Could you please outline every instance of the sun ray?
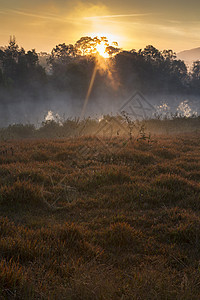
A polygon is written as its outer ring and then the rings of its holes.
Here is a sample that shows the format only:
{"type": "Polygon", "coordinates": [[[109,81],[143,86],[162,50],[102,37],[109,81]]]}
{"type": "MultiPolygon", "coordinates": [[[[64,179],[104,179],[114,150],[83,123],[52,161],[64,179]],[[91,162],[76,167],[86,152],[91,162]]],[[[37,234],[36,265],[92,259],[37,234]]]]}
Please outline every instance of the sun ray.
{"type": "MultiPolygon", "coordinates": [[[[115,54],[114,50],[112,54],[111,50],[109,53],[110,48],[111,48],[107,37],[103,36],[99,37],[97,36],[92,39],[87,37],[86,38],[86,43],[88,43],[88,46],[82,43],[85,41],[82,39],[79,44],[80,50],[85,56],[90,55],[95,56],[95,65],[90,82],[89,86],[83,106],[80,116],[80,119],[83,119],[85,115],[86,110],[91,93],[94,83],[97,71],[98,69],[101,73],[106,71],[109,78],[113,83],[113,79],[112,72],[108,69],[110,69],[110,63],[109,58],[116,54],[117,52],[115,54]]],[[[118,44],[113,42],[112,41],[112,45],[117,46],[118,46],[118,44]]],[[[115,48],[119,51],[121,49],[117,48],[115,48]]]]}
{"type": "Polygon", "coordinates": [[[87,94],[85,99],[83,107],[81,112],[80,119],[84,118],[86,109],[89,99],[94,83],[94,82],[96,75],[97,70],[97,66],[95,63],[95,65],[91,79],[87,94]]]}

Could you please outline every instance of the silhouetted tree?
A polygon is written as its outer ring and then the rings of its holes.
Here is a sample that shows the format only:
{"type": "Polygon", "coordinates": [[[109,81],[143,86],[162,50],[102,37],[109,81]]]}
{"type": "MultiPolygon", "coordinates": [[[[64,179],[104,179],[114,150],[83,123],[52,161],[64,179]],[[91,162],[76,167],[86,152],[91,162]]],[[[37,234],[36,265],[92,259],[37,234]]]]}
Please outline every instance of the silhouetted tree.
{"type": "MultiPolygon", "coordinates": [[[[44,68],[39,65],[38,55],[34,49],[27,52],[22,48],[17,45],[15,37],[11,37],[9,43],[7,47],[0,51],[0,66],[2,75],[1,76],[1,85],[5,88],[13,89],[28,90],[31,92],[37,86],[43,85],[46,81],[46,74],[44,68]]],[[[39,93],[35,89],[34,94],[39,93]]]]}
{"type": "Polygon", "coordinates": [[[139,50],[139,54],[143,56],[145,59],[145,60],[149,61],[153,63],[153,62],[158,63],[163,62],[164,58],[161,52],[157,49],[151,45],[149,45],[145,47],[144,50],[139,50]]]}
{"type": "Polygon", "coordinates": [[[191,87],[193,91],[194,92],[198,92],[199,94],[200,90],[200,61],[198,60],[199,61],[195,61],[193,64],[191,75],[191,87]]]}
{"type": "Polygon", "coordinates": [[[1,89],[13,95],[25,91],[26,95],[31,95],[30,97],[35,99],[42,94],[42,98],[48,97],[49,91],[65,92],[78,102],[84,100],[95,68],[96,73],[91,96],[105,95],[109,98],[125,94],[134,90],[140,90],[145,93],[150,93],[154,94],[159,93],[200,93],[200,61],[194,62],[192,72],[188,73],[187,67],[183,61],[177,59],[175,52],[172,50],[166,50],[160,51],[151,45],[137,51],[133,49],[129,51],[123,51],[115,41],[110,45],[106,37],[90,37],[86,36],[79,39],[74,45],[62,43],[54,47],[50,54],[45,53],[44,60],[48,57],[48,67],[51,72],[46,73],[44,68],[40,65],[38,55],[34,49],[27,51],[17,45],[15,37],[10,38],[8,46],[0,49],[0,85],[1,89]],[[101,66],[101,61],[97,54],[99,45],[101,45],[109,57],[106,61],[107,69],[101,66]],[[94,66],[98,66],[97,70],[94,66]]]}
{"type": "Polygon", "coordinates": [[[177,57],[175,52],[172,50],[164,50],[160,53],[162,53],[162,55],[166,61],[167,60],[172,61],[173,60],[177,58],[175,57],[177,57]]]}

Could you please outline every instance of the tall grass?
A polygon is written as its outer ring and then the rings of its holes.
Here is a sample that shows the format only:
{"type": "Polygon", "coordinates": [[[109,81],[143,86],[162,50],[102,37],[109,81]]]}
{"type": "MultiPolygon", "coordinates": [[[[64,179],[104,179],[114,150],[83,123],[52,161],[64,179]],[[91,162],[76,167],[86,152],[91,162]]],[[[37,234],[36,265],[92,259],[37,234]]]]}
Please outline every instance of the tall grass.
{"type": "Polygon", "coordinates": [[[132,140],[125,144],[121,143],[121,136],[116,137],[110,140],[89,136],[54,139],[26,139],[3,141],[2,149],[14,148],[14,153],[0,154],[0,299],[93,299],[138,299],[200,299],[200,277],[199,273],[200,249],[200,212],[200,137],[197,132],[182,135],[157,135],[148,140],[132,140]],[[89,150],[86,154],[78,151],[86,145],[89,150]]]}

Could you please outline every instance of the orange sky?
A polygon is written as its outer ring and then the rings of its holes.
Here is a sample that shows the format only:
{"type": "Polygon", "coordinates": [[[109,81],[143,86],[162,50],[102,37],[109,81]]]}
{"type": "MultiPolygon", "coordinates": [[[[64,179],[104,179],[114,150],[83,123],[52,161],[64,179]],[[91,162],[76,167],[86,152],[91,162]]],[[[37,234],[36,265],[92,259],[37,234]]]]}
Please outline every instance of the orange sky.
{"type": "Polygon", "coordinates": [[[176,51],[198,47],[200,47],[200,2],[196,0],[187,1],[185,0],[169,1],[154,0],[150,1],[144,0],[137,1],[133,0],[88,1],[44,0],[36,0],[33,2],[25,0],[0,0],[0,45],[5,46],[8,42],[10,35],[15,35],[17,40],[18,44],[26,49],[36,48],[37,51],[45,51],[50,52],[53,47],[59,43],[74,43],[82,36],[106,35],[110,40],[119,42],[119,45],[125,49],[139,49],[151,44],[160,49],[172,49],[176,51]]]}

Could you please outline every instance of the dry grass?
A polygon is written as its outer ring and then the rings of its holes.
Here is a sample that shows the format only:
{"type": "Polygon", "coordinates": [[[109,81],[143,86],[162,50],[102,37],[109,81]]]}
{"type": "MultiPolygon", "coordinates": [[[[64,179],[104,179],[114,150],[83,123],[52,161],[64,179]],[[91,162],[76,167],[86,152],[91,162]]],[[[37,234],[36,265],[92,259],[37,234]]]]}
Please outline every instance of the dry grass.
{"type": "Polygon", "coordinates": [[[90,137],[49,140],[34,140],[8,141],[0,146],[5,149],[12,147],[15,152],[0,156],[0,299],[67,299],[71,300],[116,299],[200,299],[200,274],[199,269],[200,253],[200,137],[197,133],[177,136],[155,136],[151,142],[137,141],[122,143],[121,138],[109,141],[90,137]],[[87,146],[87,151],[82,152],[83,146],[87,146]]]}

